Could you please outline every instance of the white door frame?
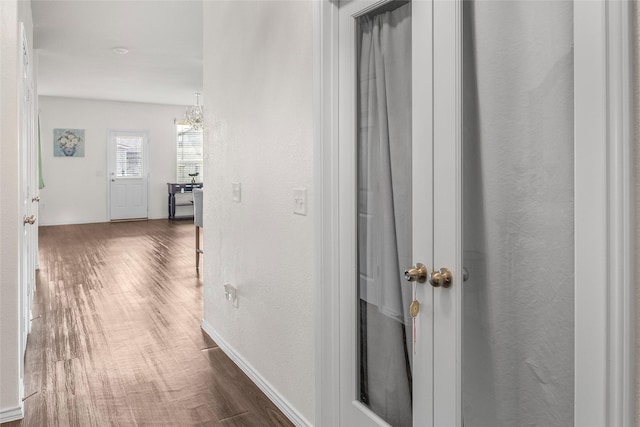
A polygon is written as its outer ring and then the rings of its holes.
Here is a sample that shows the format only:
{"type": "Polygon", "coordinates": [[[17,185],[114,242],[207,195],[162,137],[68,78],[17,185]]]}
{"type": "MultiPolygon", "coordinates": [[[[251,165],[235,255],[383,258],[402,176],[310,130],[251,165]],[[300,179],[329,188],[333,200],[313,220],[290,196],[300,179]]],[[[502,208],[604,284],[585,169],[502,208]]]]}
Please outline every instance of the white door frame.
{"type": "MultiPolygon", "coordinates": [[[[576,330],[575,388],[576,392],[575,425],[632,426],[634,414],[634,333],[633,302],[633,198],[632,63],[631,2],[614,0],[584,1],[574,2],[575,76],[575,107],[576,123],[582,123],[575,128],[576,154],[590,167],[576,170],[576,182],[584,180],[592,188],[588,197],[575,197],[575,211],[598,210],[585,223],[575,225],[584,231],[576,233],[576,251],[585,250],[584,258],[590,260],[586,266],[576,265],[576,283],[596,282],[599,286],[587,286],[594,291],[576,293],[576,321],[590,327],[576,330]],[[581,383],[584,372],[599,382],[581,383]],[[593,241],[607,241],[606,245],[591,245],[593,241]]],[[[339,287],[339,229],[338,86],[338,4],[330,0],[315,0],[313,8],[314,190],[317,200],[315,208],[315,267],[316,421],[317,426],[340,426],[339,364],[340,360],[339,287]]],[[[449,0],[450,6],[457,8],[458,0],[449,0]]]]}
{"type": "MultiPolygon", "coordinates": [[[[605,133],[607,153],[606,171],[609,182],[605,191],[608,221],[606,231],[609,243],[607,254],[608,268],[605,272],[608,300],[595,302],[605,306],[605,318],[600,322],[606,322],[608,327],[601,338],[608,343],[607,358],[612,361],[607,367],[607,389],[604,398],[608,400],[607,423],[611,426],[634,426],[636,394],[635,350],[634,279],[635,248],[634,173],[634,136],[633,95],[635,86],[633,80],[633,50],[635,46],[633,32],[634,2],[612,0],[603,5],[581,5],[579,12],[590,16],[591,22],[585,22],[577,30],[588,32],[590,27],[600,23],[600,33],[606,33],[607,44],[598,49],[600,64],[606,64],[606,89],[598,92],[608,94],[608,100],[601,94],[606,110],[606,119],[608,126],[605,133]]],[[[584,200],[582,204],[592,206],[592,201],[584,200]]],[[[588,104],[587,97],[582,104],[586,109],[588,104]]],[[[576,388],[588,386],[585,384],[576,384],[576,388]]],[[[583,312],[582,316],[589,316],[593,313],[583,312]]],[[[583,425],[588,421],[582,418],[583,425]]],[[[584,85],[591,83],[585,80],[584,85]]]]}

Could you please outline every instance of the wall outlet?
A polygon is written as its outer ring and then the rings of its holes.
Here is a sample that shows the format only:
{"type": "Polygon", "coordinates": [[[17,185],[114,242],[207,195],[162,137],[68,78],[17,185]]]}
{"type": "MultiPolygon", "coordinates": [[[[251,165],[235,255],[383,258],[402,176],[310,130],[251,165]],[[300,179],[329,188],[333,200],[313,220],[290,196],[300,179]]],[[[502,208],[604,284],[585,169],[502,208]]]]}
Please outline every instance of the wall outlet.
{"type": "Polygon", "coordinates": [[[232,182],[232,200],[237,203],[241,203],[241,183],[237,182],[232,182]]]}
{"type": "Polygon", "coordinates": [[[293,196],[294,208],[293,210],[294,214],[302,215],[306,215],[307,207],[307,192],[305,188],[297,188],[293,190],[293,196]]]}

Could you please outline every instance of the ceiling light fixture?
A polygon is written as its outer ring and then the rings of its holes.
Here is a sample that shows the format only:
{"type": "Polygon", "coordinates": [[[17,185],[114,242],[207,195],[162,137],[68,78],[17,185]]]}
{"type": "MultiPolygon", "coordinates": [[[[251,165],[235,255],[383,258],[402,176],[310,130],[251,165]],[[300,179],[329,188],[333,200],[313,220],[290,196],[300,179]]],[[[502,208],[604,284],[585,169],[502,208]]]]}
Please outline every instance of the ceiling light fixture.
{"type": "Polygon", "coordinates": [[[188,106],[186,109],[184,117],[184,122],[194,130],[198,131],[203,129],[203,122],[204,122],[202,106],[199,105],[199,99],[200,93],[195,93],[196,97],[196,105],[188,106]]]}
{"type": "Polygon", "coordinates": [[[127,48],[123,47],[115,47],[112,49],[114,53],[121,55],[124,55],[130,52],[129,51],[127,48]]]}

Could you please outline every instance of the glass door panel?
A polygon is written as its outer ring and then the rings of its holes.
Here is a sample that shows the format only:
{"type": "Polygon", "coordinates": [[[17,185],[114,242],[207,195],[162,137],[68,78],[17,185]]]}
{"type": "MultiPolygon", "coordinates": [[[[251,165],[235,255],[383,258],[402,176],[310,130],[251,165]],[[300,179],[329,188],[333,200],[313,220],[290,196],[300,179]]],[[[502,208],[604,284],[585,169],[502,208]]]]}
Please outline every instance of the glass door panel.
{"type": "Polygon", "coordinates": [[[115,169],[117,178],[125,177],[128,178],[139,178],[143,176],[143,144],[144,138],[141,136],[116,136],[115,149],[115,169]]]}
{"type": "Polygon", "coordinates": [[[357,351],[358,400],[386,422],[394,426],[412,426],[412,325],[409,309],[412,300],[411,287],[403,279],[404,268],[412,264],[412,242],[411,39],[411,4],[407,2],[390,2],[357,18],[357,75],[356,79],[357,187],[357,333],[359,341],[357,351]]]}
{"type": "Polygon", "coordinates": [[[574,210],[573,7],[570,1],[465,1],[463,8],[463,261],[465,280],[463,284],[462,385],[462,416],[465,427],[529,425],[560,426],[573,425],[574,399],[574,210]]]}

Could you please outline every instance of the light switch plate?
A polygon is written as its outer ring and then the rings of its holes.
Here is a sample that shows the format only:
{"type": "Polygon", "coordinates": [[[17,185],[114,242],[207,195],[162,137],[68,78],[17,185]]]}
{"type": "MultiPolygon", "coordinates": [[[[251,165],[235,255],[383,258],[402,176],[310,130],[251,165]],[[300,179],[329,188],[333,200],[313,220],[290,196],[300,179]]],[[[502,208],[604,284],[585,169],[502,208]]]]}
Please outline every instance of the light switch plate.
{"type": "Polygon", "coordinates": [[[302,215],[306,215],[307,205],[307,192],[305,188],[294,188],[293,193],[294,211],[293,209],[294,214],[302,215]]]}
{"type": "Polygon", "coordinates": [[[232,182],[232,200],[237,203],[241,203],[241,183],[237,182],[232,182]]]}

